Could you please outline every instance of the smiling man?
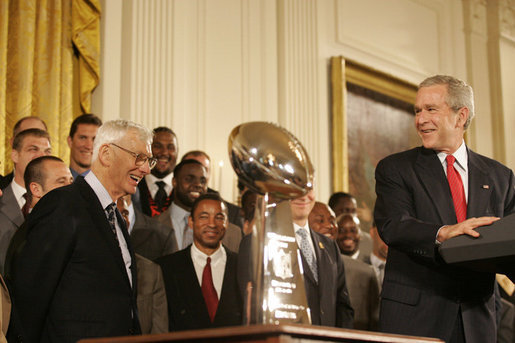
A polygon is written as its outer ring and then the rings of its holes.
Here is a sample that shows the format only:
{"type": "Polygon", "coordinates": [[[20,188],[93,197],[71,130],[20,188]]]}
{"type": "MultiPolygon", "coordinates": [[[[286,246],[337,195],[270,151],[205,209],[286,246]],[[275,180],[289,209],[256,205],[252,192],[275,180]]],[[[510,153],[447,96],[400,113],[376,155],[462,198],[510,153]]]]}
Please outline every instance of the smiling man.
{"type": "Polygon", "coordinates": [[[70,151],[70,170],[74,179],[79,175],[85,176],[91,167],[94,140],[98,130],[102,123],[101,119],[92,114],[83,114],[76,118],[72,123],[67,141],[70,151]]]}
{"type": "Polygon", "coordinates": [[[163,273],[168,301],[169,321],[169,331],[175,331],[241,325],[242,305],[237,287],[236,272],[237,254],[224,247],[221,243],[226,231],[228,223],[226,206],[218,194],[208,193],[198,196],[192,205],[191,215],[188,219],[188,225],[193,229],[193,244],[186,249],[156,260],[161,266],[163,273]]]}
{"type": "Polygon", "coordinates": [[[86,337],[120,336],[140,333],[136,304],[136,265],[124,221],[115,205],[120,197],[135,192],[139,181],[148,174],[155,163],[150,150],[151,134],[145,127],[126,120],[108,121],[99,128],[94,144],[91,171],[84,177],[78,177],[73,184],[52,191],[45,195],[27,218],[27,240],[15,264],[14,296],[25,340],[32,342],[73,342],[86,337]]]}
{"type": "MultiPolygon", "coordinates": [[[[179,249],[184,249],[193,242],[193,232],[188,223],[191,209],[196,199],[201,195],[207,192],[207,176],[205,167],[196,160],[188,159],[180,162],[174,169],[172,182],[174,191],[172,195],[172,199],[171,206],[157,218],[160,222],[165,224],[170,230],[170,234],[175,235],[176,245],[179,249]]],[[[224,238],[223,242],[227,247],[233,251],[237,251],[241,240],[242,234],[240,229],[236,226],[229,223],[227,226],[227,233],[224,238]]]]}
{"type": "Polygon", "coordinates": [[[335,240],[337,235],[337,226],[336,221],[335,214],[331,208],[327,205],[321,202],[316,201],[314,206],[309,215],[308,219],[309,223],[309,227],[315,231],[332,239],[335,240]]]}
{"type": "Polygon", "coordinates": [[[158,127],[153,130],[152,153],[157,160],[156,166],[152,169],[151,174],[147,175],[139,185],[138,194],[134,198],[135,207],[148,216],[157,216],[168,209],[172,200],[172,191],[173,187],[172,182],[173,172],[176,165],[178,153],[178,143],[176,135],[169,127],[158,127]]]}
{"type": "Polygon", "coordinates": [[[496,336],[494,293],[495,274],[481,273],[443,264],[437,249],[441,242],[459,235],[479,236],[475,228],[488,225],[499,218],[514,212],[515,202],[514,175],[512,171],[496,161],[475,153],[465,145],[464,134],[474,116],[474,102],[472,88],[463,81],[450,76],[437,75],[424,80],[419,86],[415,103],[415,126],[424,146],[389,156],[379,163],[376,170],[376,184],[377,200],[374,214],[380,236],[389,247],[381,298],[380,330],[387,332],[439,338],[448,342],[495,342],[496,336]]]}

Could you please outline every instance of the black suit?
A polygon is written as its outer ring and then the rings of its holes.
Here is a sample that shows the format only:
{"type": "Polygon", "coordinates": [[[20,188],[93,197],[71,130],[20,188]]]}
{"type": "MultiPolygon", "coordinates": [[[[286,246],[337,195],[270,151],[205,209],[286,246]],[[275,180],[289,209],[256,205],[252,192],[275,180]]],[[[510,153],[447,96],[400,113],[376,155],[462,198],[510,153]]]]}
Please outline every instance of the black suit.
{"type": "MultiPolygon", "coordinates": [[[[304,268],[304,281],[307,299],[311,312],[312,324],[344,328],[352,328],[354,312],[351,306],[347,289],[345,277],[345,270],[342,258],[338,247],[334,241],[329,238],[314,231],[310,230],[317,260],[318,276],[318,284],[315,280],[310,268],[304,268]]],[[[245,291],[248,281],[252,280],[252,276],[250,254],[252,235],[250,234],[244,237],[241,242],[238,257],[238,281],[240,293],[245,296],[245,291]]],[[[308,265],[301,251],[302,262],[304,266],[308,265]]]]}
{"type": "Polygon", "coordinates": [[[135,258],[130,246],[123,220],[117,212],[118,222],[122,227],[133,262],[131,267],[133,288],[131,287],[121,253],[104,211],[95,193],[82,176],[78,177],[73,184],[51,191],[40,200],[27,219],[27,240],[16,262],[16,272],[14,282],[14,295],[25,338],[29,342],[73,342],[86,337],[121,336],[140,332],[136,303],[136,269],[135,258]]]}
{"type": "MultiPolygon", "coordinates": [[[[374,216],[381,236],[389,248],[382,293],[380,324],[382,331],[413,335],[426,336],[449,340],[460,312],[462,316],[466,342],[491,342],[495,340],[494,274],[475,272],[443,264],[437,252],[436,238],[438,230],[444,225],[451,225],[457,222],[449,186],[441,163],[434,151],[420,147],[387,157],[378,164],[376,171],[376,185],[377,199],[374,216]]],[[[467,217],[494,216],[502,217],[513,212],[515,203],[514,180],[513,172],[499,163],[468,150],[468,194],[467,217]]]]}
{"type": "Polygon", "coordinates": [[[237,254],[224,247],[227,255],[222,289],[216,314],[213,323],[211,323],[207,309],[191,257],[191,245],[186,248],[175,253],[160,258],[156,261],[162,268],[168,302],[169,326],[170,331],[192,330],[206,328],[242,325],[242,304],[237,287],[236,272],[237,254]]]}
{"type": "Polygon", "coordinates": [[[12,172],[4,176],[1,176],[0,174],[0,189],[5,189],[12,181],[14,177],[14,176],[13,172],[12,172]]]}

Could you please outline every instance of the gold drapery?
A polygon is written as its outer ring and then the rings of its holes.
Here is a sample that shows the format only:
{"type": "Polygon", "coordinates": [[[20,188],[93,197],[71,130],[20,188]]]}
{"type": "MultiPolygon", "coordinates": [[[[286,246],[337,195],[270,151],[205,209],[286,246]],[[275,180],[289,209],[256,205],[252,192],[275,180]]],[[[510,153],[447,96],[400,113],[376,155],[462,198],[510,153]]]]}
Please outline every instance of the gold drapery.
{"type": "Polygon", "coordinates": [[[0,155],[4,163],[0,166],[0,172],[4,173],[11,170],[9,141],[11,137],[14,123],[24,116],[38,116],[46,122],[52,141],[53,154],[68,161],[69,150],[66,141],[72,119],[82,113],[90,111],[90,97],[99,80],[100,30],[100,0],[0,0],[0,138],[0,155]]]}

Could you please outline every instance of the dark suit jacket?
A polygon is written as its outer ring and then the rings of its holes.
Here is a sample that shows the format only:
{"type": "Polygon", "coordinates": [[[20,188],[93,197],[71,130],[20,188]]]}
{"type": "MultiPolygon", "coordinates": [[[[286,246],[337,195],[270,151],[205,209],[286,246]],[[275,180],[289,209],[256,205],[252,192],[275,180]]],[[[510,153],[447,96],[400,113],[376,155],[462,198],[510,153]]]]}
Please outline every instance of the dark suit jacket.
{"type": "MultiPolygon", "coordinates": [[[[104,211],[95,193],[82,177],[78,177],[73,184],[51,191],[41,199],[27,218],[27,240],[16,262],[13,294],[24,331],[25,340],[29,342],[73,342],[86,337],[121,336],[140,332],[136,303],[137,269],[128,236],[125,236],[133,263],[131,268],[133,288],[130,284],[118,244],[112,232],[104,211]]],[[[126,232],[121,216],[117,212],[118,220],[124,233],[126,232]]]]}
{"type": "MultiPolygon", "coordinates": [[[[449,186],[442,166],[435,152],[420,147],[390,156],[379,162],[376,171],[376,185],[377,199],[374,216],[381,236],[388,245],[389,249],[382,292],[380,327],[383,331],[413,335],[428,336],[448,340],[452,331],[460,309],[467,343],[480,342],[490,342],[495,339],[494,274],[475,272],[443,264],[437,252],[436,237],[440,227],[457,222],[449,186]]],[[[467,217],[494,216],[502,217],[513,212],[515,203],[514,180],[513,172],[501,164],[468,150],[468,198],[467,217]]]]}
{"type": "Polygon", "coordinates": [[[206,328],[242,325],[242,304],[237,287],[236,272],[237,254],[225,248],[227,258],[221,294],[219,298],[219,303],[213,324],[211,323],[191,256],[191,246],[173,254],[161,258],[156,261],[162,267],[168,301],[169,327],[170,331],[192,330],[206,328]]]}
{"type": "MultiPolygon", "coordinates": [[[[337,244],[331,239],[310,229],[317,260],[318,274],[318,284],[315,280],[310,268],[304,268],[304,281],[307,299],[311,312],[312,324],[345,328],[352,328],[354,312],[351,306],[347,289],[344,264],[337,244]]],[[[238,257],[238,282],[240,293],[245,300],[247,283],[253,279],[251,259],[251,249],[252,235],[250,234],[243,237],[240,246],[238,257]]],[[[302,264],[307,265],[307,264],[301,251],[302,264]]]]}
{"type": "Polygon", "coordinates": [[[12,181],[14,177],[14,173],[12,172],[4,176],[0,176],[0,189],[4,190],[12,181]]]}

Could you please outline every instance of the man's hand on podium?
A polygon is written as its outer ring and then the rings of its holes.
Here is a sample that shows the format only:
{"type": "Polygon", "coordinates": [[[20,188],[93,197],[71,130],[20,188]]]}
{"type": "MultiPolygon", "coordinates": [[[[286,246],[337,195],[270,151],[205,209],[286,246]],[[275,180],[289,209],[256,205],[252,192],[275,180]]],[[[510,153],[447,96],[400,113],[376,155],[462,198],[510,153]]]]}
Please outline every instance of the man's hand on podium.
{"type": "Polygon", "coordinates": [[[438,232],[437,236],[437,240],[440,244],[451,238],[461,235],[466,234],[476,238],[481,235],[475,230],[476,228],[492,224],[494,222],[500,219],[499,217],[480,217],[478,218],[470,218],[460,223],[452,225],[447,225],[442,227],[438,232]]]}

